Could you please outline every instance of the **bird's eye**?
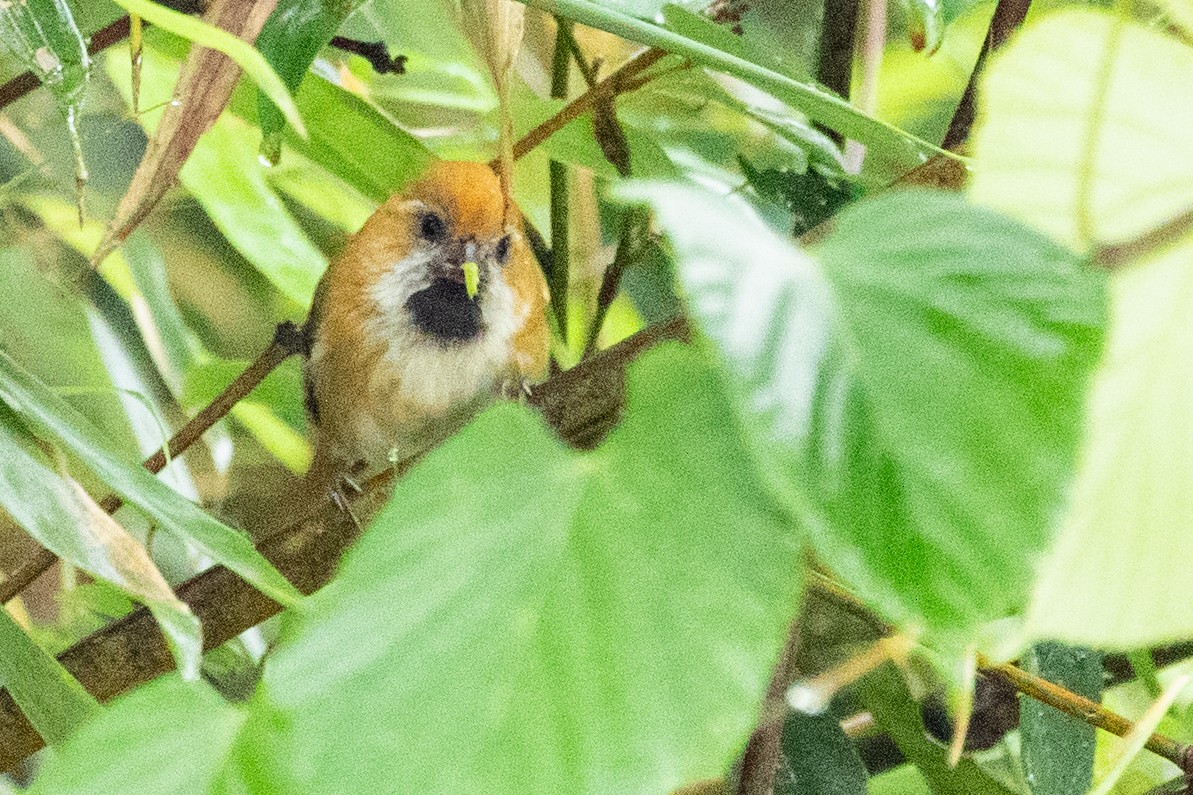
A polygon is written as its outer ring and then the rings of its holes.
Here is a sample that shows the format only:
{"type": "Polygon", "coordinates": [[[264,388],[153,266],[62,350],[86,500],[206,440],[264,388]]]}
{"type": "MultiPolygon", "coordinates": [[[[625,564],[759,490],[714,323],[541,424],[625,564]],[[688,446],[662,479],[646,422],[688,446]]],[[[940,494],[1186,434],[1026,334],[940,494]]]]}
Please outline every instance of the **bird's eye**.
{"type": "Polygon", "coordinates": [[[419,221],[419,233],[422,238],[429,242],[435,243],[441,241],[446,235],[447,231],[447,227],[446,223],[441,216],[433,212],[429,212],[422,215],[419,221]]]}
{"type": "Polygon", "coordinates": [[[509,257],[511,244],[511,237],[507,235],[498,241],[495,250],[494,255],[498,263],[504,265],[507,261],[509,257]]]}

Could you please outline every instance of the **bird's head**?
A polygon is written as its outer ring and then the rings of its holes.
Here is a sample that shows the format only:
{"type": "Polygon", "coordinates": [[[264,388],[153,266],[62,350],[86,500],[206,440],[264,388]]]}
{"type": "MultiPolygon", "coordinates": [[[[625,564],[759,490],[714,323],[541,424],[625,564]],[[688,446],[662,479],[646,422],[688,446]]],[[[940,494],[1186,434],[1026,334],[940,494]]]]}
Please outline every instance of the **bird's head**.
{"type": "Polygon", "coordinates": [[[384,225],[386,234],[365,237],[388,241],[389,251],[371,260],[382,263],[382,272],[377,274],[374,295],[384,312],[404,312],[416,329],[445,343],[464,342],[481,337],[493,316],[508,297],[503,275],[518,233],[505,224],[505,203],[498,178],[486,164],[466,162],[441,162],[433,165],[423,177],[387,202],[367,225],[384,225]]]}

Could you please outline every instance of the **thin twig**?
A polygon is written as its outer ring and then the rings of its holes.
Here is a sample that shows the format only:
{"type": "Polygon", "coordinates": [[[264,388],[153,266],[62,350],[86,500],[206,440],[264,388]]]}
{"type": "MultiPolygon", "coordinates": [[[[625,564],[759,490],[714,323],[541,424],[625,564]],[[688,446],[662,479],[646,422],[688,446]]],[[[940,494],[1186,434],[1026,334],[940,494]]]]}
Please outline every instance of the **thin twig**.
{"type": "MultiPolygon", "coordinates": [[[[1089,724],[1120,737],[1125,737],[1136,725],[1128,719],[1104,708],[1099,704],[1067,689],[1025,671],[1009,663],[994,665],[983,663],[980,670],[984,673],[1002,678],[1014,687],[1019,692],[1089,724]]],[[[1154,732],[1146,742],[1145,748],[1175,764],[1185,772],[1193,772],[1191,765],[1190,746],[1154,732]]]]}
{"type": "MultiPolygon", "coordinates": [[[[846,100],[850,97],[858,12],[858,0],[826,0],[824,4],[816,74],[819,82],[846,100]]],[[[838,131],[816,125],[840,146],[844,140],[838,131]]]]}
{"type": "Polygon", "coordinates": [[[558,34],[564,41],[570,51],[572,58],[588,86],[591,87],[598,81],[596,68],[588,62],[575,37],[572,24],[557,17],[557,21],[559,25],[558,34]]]}
{"type": "Polygon", "coordinates": [[[991,20],[988,32],[964,92],[948,128],[942,144],[943,149],[954,150],[966,140],[976,115],[976,99],[977,83],[984,69],[989,54],[1003,45],[1010,36],[1023,22],[1030,7],[1031,0],[999,0],[991,20]]]}
{"type": "MultiPolygon", "coordinates": [[[[756,727],[742,755],[737,782],[737,795],[768,795],[772,792],[777,769],[783,757],[781,746],[783,722],[762,720],[756,727]]],[[[800,624],[797,616],[790,626],[785,644],[772,673],[761,711],[763,716],[783,710],[786,691],[795,673],[795,664],[800,642],[800,624]]]]}
{"type": "MultiPolygon", "coordinates": [[[[552,309],[555,315],[561,341],[567,342],[567,316],[570,261],[570,213],[569,166],[563,162],[551,159],[549,167],[551,257],[552,266],[549,283],[552,309]]],[[[568,92],[571,52],[568,42],[571,38],[571,22],[556,16],[557,33],[552,68],[551,98],[566,99],[568,92]]]]}
{"type": "Polygon", "coordinates": [[[635,206],[627,209],[623,217],[619,238],[613,260],[605,270],[598,293],[595,313],[584,349],[583,358],[591,355],[595,350],[599,336],[609,309],[618,292],[623,272],[639,251],[641,240],[647,229],[649,213],[644,207],[635,206]]]}
{"type": "Polygon", "coordinates": [[[363,57],[377,74],[405,74],[407,56],[403,54],[391,57],[384,42],[366,42],[335,35],[328,44],[333,47],[363,57]]]}
{"type": "MultiPolygon", "coordinates": [[[[156,452],[142,463],[145,468],[155,474],[161,471],[169,461],[183,453],[209,429],[227,414],[238,401],[247,395],[285,359],[301,351],[304,344],[300,331],[293,323],[285,322],[277,327],[273,340],[266,350],[221,393],[171,437],[166,446],[156,452]]],[[[53,565],[57,557],[47,549],[41,548],[32,557],[21,564],[0,586],[0,603],[7,603],[53,565]]],[[[124,503],[118,495],[110,494],[100,501],[99,506],[109,514],[115,513],[124,503]]]]}
{"type": "Polygon", "coordinates": [[[667,55],[666,51],[654,48],[643,51],[572,101],[558,112],[530,131],[513,145],[513,158],[518,159],[531,151],[569,123],[593,108],[598,100],[641,87],[643,83],[634,79],[667,55]]]}

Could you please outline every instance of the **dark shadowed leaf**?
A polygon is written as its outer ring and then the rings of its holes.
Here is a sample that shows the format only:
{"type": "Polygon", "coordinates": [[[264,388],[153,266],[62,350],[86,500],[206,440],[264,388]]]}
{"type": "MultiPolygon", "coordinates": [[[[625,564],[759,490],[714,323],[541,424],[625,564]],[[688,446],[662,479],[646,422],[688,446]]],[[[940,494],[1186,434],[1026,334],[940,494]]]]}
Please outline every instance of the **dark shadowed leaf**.
{"type": "Polygon", "coordinates": [[[781,741],[782,760],[775,778],[774,795],[864,795],[867,791],[867,772],[855,746],[842,730],[838,718],[830,713],[814,715],[793,711],[784,722],[781,741]]]}
{"type": "MultiPolygon", "coordinates": [[[[1088,790],[1092,781],[1095,752],[1095,727],[1032,699],[1023,696],[1021,714],[1021,756],[1027,781],[1034,795],[1065,795],[1088,790]]],[[[1102,654],[1088,649],[1071,647],[1051,642],[1038,644],[1029,650],[1021,663],[1026,670],[1094,701],[1100,703],[1103,680],[1102,654]]]]}

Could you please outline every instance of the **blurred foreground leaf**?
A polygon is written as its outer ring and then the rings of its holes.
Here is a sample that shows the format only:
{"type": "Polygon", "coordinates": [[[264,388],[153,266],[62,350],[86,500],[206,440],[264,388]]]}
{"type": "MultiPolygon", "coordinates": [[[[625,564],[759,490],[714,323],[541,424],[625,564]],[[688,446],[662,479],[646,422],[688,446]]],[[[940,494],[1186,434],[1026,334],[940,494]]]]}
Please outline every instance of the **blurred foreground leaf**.
{"type": "Polygon", "coordinates": [[[488,791],[531,793],[655,793],[724,771],[747,737],[796,603],[799,581],[798,545],[757,487],[715,374],[693,352],[675,346],[650,352],[631,370],[627,414],[602,447],[590,455],[568,452],[521,407],[504,404],[491,409],[429,456],[399,483],[388,506],[345,560],[338,578],[312,599],[313,612],[289,620],[266,668],[264,696],[253,709],[275,713],[272,736],[245,746],[254,771],[290,793],[372,790],[436,793],[488,791]]]}
{"type": "Polygon", "coordinates": [[[57,745],[66,740],[84,721],[100,712],[100,705],[56,659],[36,644],[5,609],[0,608],[0,672],[4,685],[30,722],[48,744],[57,745]]]}
{"type": "Polygon", "coordinates": [[[194,795],[230,791],[217,784],[220,768],[246,718],[246,711],[226,703],[210,686],[202,682],[186,683],[173,676],[165,676],[141,687],[108,706],[104,713],[69,739],[59,752],[47,760],[30,791],[31,795],[125,795],[132,792],[159,795],[194,795]]]}
{"type": "Polygon", "coordinates": [[[60,443],[82,461],[127,502],[142,510],[164,529],[193,543],[213,559],[239,574],[265,594],[284,604],[294,604],[301,597],[297,590],[267,561],[258,553],[245,535],[223,524],[180,496],[136,463],[124,460],[112,452],[103,434],[22,367],[5,352],[0,349],[0,398],[37,430],[60,443]]]}

